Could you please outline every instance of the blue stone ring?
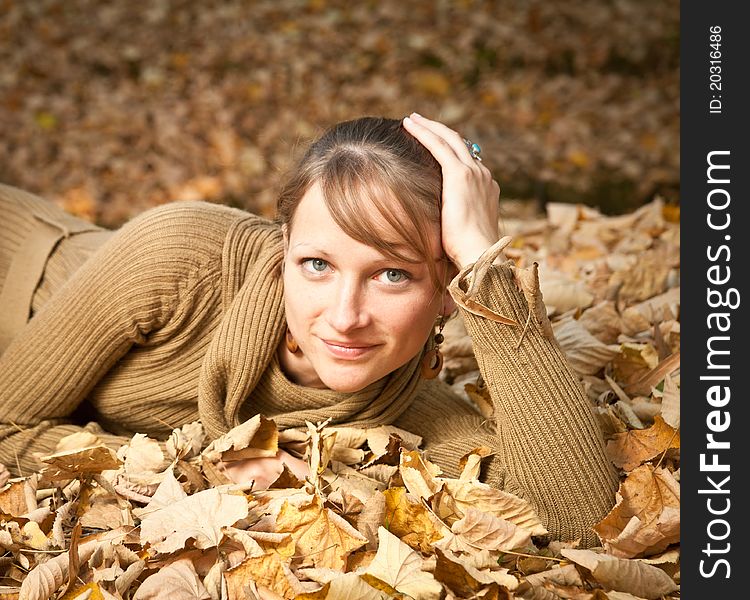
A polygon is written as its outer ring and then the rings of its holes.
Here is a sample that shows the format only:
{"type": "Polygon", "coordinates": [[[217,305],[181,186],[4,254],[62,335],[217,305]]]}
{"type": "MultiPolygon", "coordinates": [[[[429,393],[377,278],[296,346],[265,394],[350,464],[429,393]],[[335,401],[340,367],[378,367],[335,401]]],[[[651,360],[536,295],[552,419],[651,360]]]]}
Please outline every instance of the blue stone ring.
{"type": "Polygon", "coordinates": [[[470,141],[464,138],[463,141],[471,154],[472,158],[473,158],[481,162],[482,158],[480,156],[481,151],[481,147],[477,144],[470,141]]]}

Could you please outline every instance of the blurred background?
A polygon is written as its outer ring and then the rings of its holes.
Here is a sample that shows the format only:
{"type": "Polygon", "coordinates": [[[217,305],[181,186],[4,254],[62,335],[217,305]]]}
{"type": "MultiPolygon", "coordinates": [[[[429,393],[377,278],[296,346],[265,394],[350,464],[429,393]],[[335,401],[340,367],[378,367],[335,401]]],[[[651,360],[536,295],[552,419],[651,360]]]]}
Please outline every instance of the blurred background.
{"type": "Polygon", "coordinates": [[[519,199],[538,209],[548,201],[583,202],[610,214],[630,211],[659,195],[669,203],[679,203],[679,0],[470,1],[347,0],[163,0],[106,2],[94,0],[0,0],[0,181],[49,197],[70,211],[111,228],[149,207],[177,199],[200,199],[228,204],[273,217],[276,193],[287,170],[309,142],[331,124],[367,114],[400,118],[413,111],[445,122],[482,146],[484,161],[501,185],[503,199],[519,199]]]}

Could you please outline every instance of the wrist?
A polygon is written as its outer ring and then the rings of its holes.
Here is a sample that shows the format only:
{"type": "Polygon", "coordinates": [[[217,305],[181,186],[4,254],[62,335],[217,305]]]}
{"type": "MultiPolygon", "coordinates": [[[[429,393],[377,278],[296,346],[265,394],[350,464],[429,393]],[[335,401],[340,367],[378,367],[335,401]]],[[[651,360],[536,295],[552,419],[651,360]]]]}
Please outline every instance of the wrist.
{"type": "MultiPolygon", "coordinates": [[[[451,257],[453,261],[460,270],[471,264],[475,263],[480,256],[488,249],[495,244],[499,240],[477,240],[471,244],[463,247],[451,257]]],[[[505,256],[501,253],[494,262],[494,264],[500,264],[505,260],[505,256]]]]}

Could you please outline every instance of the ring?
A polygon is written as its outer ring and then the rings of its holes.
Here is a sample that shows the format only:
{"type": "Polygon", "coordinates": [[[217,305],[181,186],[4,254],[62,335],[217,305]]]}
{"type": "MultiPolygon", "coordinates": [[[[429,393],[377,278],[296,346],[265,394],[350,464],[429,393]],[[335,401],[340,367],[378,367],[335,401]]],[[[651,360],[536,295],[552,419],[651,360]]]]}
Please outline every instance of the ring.
{"type": "Polygon", "coordinates": [[[481,162],[482,160],[480,155],[481,151],[481,147],[477,144],[470,141],[464,138],[463,137],[463,141],[471,154],[472,158],[473,158],[481,162]]]}

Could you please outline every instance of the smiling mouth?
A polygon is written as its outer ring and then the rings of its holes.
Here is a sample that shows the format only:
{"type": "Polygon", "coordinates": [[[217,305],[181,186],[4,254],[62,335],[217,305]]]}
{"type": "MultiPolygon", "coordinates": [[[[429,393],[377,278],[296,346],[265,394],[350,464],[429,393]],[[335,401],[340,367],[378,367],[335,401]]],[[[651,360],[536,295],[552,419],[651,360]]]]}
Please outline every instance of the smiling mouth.
{"type": "Polygon", "coordinates": [[[321,340],[330,353],[337,358],[350,359],[358,358],[366,354],[377,346],[375,345],[370,345],[366,346],[360,345],[349,345],[325,340],[321,340]]]}

